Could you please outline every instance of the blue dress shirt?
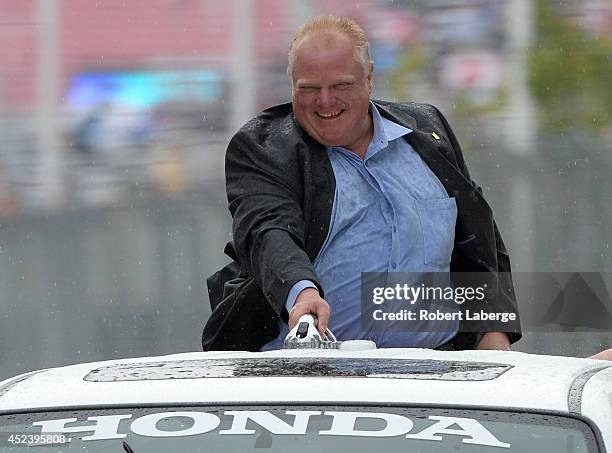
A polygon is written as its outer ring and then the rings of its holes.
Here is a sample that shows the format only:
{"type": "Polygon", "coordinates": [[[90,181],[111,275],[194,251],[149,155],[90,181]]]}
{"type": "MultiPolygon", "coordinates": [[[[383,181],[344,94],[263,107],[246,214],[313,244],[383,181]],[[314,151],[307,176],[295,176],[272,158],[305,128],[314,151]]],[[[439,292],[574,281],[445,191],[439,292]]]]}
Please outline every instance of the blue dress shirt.
{"type": "MultiPolygon", "coordinates": [[[[391,321],[384,331],[363,331],[361,320],[361,272],[448,272],[453,248],[457,210],[454,198],[449,198],[442,184],[408,142],[401,138],[413,131],[380,116],[375,106],[371,103],[374,133],[364,159],[349,150],[339,147],[327,147],[336,182],[336,187],[329,233],[315,261],[314,265],[332,312],[329,327],[339,340],[366,339],[375,341],[379,347],[436,347],[452,338],[457,332],[458,322],[421,321],[418,332],[402,332],[393,327],[391,321]]],[[[288,295],[287,310],[291,309],[300,291],[308,287],[316,287],[311,281],[304,280],[295,284],[288,295]]],[[[280,321],[281,332],[278,337],[262,347],[262,350],[280,349],[288,330],[287,325],[280,321]]]]}

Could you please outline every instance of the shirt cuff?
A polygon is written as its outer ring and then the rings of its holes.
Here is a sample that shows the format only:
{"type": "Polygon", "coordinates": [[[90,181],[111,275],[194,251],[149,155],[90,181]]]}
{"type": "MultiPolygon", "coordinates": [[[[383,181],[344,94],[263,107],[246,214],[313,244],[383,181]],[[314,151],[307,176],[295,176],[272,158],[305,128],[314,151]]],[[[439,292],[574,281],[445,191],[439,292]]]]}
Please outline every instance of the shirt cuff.
{"type": "Polygon", "coordinates": [[[293,285],[288,295],[287,300],[285,305],[288,313],[292,309],[299,294],[302,290],[309,288],[314,288],[318,290],[316,286],[312,281],[308,280],[301,280],[293,285]]]}

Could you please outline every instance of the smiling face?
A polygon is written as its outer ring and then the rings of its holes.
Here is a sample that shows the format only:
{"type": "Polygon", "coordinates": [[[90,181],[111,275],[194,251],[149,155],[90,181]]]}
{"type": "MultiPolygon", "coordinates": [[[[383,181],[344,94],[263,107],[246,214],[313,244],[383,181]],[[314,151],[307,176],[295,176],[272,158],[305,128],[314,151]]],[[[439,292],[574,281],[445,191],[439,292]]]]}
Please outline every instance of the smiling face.
{"type": "Polygon", "coordinates": [[[347,37],[337,32],[327,32],[323,34],[305,36],[296,48],[292,74],[293,88],[293,97],[292,101],[295,118],[308,134],[320,143],[327,146],[340,146],[355,152],[363,158],[372,137],[372,120],[369,111],[369,102],[372,86],[372,63],[367,67],[358,59],[353,45],[347,37]]]}

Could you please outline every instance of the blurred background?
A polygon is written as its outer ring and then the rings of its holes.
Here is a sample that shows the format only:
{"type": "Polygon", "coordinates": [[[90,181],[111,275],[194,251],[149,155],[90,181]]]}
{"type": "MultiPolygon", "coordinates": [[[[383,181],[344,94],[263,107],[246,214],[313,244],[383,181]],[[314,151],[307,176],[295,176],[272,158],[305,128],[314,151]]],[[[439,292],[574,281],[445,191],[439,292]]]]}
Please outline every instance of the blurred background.
{"type": "MultiPolygon", "coordinates": [[[[0,364],[0,379],[28,370],[84,361],[199,350],[202,325],[210,314],[205,278],[227,262],[221,249],[232,233],[224,192],[223,165],[225,147],[232,134],[259,109],[290,100],[290,84],[286,74],[286,55],[292,34],[303,21],[320,14],[346,15],[357,20],[369,34],[375,67],[375,98],[434,103],[446,114],[461,142],[473,177],[484,189],[512,257],[513,269],[520,272],[612,272],[612,0],[233,0],[0,0],[0,364]]],[[[517,348],[524,351],[585,356],[612,345],[612,328],[593,329],[570,320],[556,332],[527,332],[517,348]]],[[[580,308],[585,300],[571,301],[580,308]]]]}

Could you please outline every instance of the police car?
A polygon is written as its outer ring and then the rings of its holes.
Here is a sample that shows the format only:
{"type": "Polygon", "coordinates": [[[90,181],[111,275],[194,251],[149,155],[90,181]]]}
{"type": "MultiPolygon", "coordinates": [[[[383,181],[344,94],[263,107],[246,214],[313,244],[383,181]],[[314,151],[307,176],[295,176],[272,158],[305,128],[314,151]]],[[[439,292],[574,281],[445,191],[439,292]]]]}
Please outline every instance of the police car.
{"type": "Polygon", "coordinates": [[[235,452],[258,451],[306,453],[323,452],[599,452],[612,451],[612,362],[607,361],[495,351],[436,351],[421,349],[376,349],[362,342],[337,342],[327,337],[333,346],[303,348],[299,340],[287,349],[262,353],[236,352],[205,352],[89,363],[31,372],[0,383],[0,451],[85,452],[235,452]]]}

